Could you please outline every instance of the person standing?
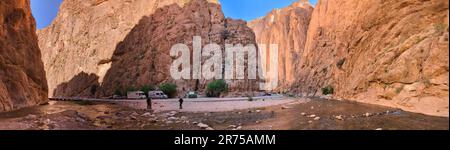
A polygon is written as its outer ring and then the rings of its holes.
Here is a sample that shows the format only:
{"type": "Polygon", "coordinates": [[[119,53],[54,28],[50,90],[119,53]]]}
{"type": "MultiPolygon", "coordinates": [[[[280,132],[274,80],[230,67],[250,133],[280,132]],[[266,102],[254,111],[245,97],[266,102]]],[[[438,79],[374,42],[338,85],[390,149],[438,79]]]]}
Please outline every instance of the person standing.
{"type": "Polygon", "coordinates": [[[182,105],[184,100],[180,97],[179,100],[179,109],[183,109],[182,105]]]}
{"type": "Polygon", "coordinates": [[[147,99],[146,103],[147,101],[147,108],[148,110],[152,110],[152,98],[148,96],[147,99]]]}

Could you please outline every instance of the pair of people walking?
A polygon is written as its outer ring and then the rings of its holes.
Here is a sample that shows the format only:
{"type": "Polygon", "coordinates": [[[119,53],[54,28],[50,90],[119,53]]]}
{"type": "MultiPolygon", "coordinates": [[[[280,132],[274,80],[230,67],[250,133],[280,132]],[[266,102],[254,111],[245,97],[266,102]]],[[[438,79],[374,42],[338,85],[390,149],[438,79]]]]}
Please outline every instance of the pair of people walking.
{"type": "MultiPolygon", "coordinates": [[[[147,108],[148,110],[152,110],[152,98],[151,97],[147,97],[147,102],[146,100],[147,104],[147,108]]],[[[184,101],[180,96],[179,101],[179,109],[183,109],[182,103],[183,104],[184,101]]]]}

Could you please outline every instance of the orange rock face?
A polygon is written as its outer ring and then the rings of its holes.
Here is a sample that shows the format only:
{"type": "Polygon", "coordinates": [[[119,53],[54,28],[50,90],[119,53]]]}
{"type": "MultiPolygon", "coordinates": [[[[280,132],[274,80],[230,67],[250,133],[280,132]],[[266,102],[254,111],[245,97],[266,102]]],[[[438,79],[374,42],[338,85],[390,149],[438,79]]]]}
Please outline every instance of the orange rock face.
{"type": "Polygon", "coordinates": [[[29,0],[16,0],[14,1],[0,1],[0,111],[8,111],[24,107],[41,104],[47,102],[47,82],[45,77],[45,73],[35,31],[35,21],[31,14],[30,5],[29,0]]]}
{"type": "Polygon", "coordinates": [[[312,5],[307,2],[298,2],[292,3],[292,5],[285,8],[274,10],[264,17],[252,21],[247,24],[253,29],[255,33],[257,43],[262,44],[278,44],[278,85],[276,89],[278,91],[282,91],[290,89],[295,80],[299,72],[297,69],[299,60],[304,49],[309,23],[313,9],[312,5]]]}
{"type": "MultiPolygon", "coordinates": [[[[224,47],[225,43],[233,44],[237,43],[246,44],[256,43],[253,31],[247,27],[245,22],[225,18],[220,5],[216,0],[131,0],[127,1],[117,0],[73,0],[63,2],[58,16],[52,25],[38,33],[48,79],[49,77],[50,96],[111,96],[117,88],[125,89],[131,87],[139,87],[145,85],[157,85],[168,82],[177,83],[180,93],[190,90],[203,89],[208,81],[202,80],[190,80],[174,81],[170,75],[170,66],[174,58],[169,55],[171,47],[178,43],[183,43],[189,46],[192,52],[192,43],[194,35],[202,37],[202,45],[216,43],[224,47]]],[[[256,87],[255,81],[245,80],[243,81],[229,81],[231,91],[239,88],[251,90],[256,87]]]]}
{"type": "MultiPolygon", "coordinates": [[[[322,88],[328,87],[333,89],[333,98],[351,100],[394,107],[410,111],[439,116],[448,116],[449,93],[448,88],[448,58],[449,54],[448,27],[448,0],[392,0],[388,1],[374,0],[320,0],[314,8],[306,2],[297,2],[286,8],[275,10],[264,17],[248,23],[249,28],[244,21],[225,19],[217,0],[83,0],[65,0],[57,18],[51,26],[39,32],[39,44],[42,50],[44,63],[48,78],[51,96],[111,96],[117,88],[137,87],[150,84],[155,85],[167,82],[177,83],[180,92],[204,89],[208,80],[188,80],[176,81],[170,78],[169,68],[174,58],[169,55],[170,49],[174,44],[181,43],[188,45],[192,54],[193,36],[202,37],[202,44],[218,43],[224,51],[224,44],[279,44],[278,87],[277,91],[285,91],[304,96],[323,96],[322,88]]],[[[257,89],[255,80],[246,79],[238,81],[228,81],[232,92],[253,91],[257,89]]],[[[2,25],[2,31],[7,31],[2,25]]]]}
{"type": "Polygon", "coordinates": [[[449,97],[448,84],[449,71],[448,11],[448,1],[440,0],[392,0],[388,1],[366,0],[320,0],[314,10],[310,24],[305,49],[299,60],[300,69],[297,82],[298,86],[297,92],[303,95],[321,95],[321,87],[330,86],[334,88],[334,97],[401,108],[405,110],[440,116],[448,116],[449,97]]]}
{"type": "MultiPolygon", "coordinates": [[[[58,85],[70,82],[74,77],[84,73],[98,76],[100,84],[106,73],[111,66],[111,62],[108,62],[111,58],[118,43],[123,40],[131,30],[142,18],[155,12],[157,8],[172,4],[184,5],[183,1],[169,0],[131,0],[127,1],[119,0],[65,0],[61,6],[58,15],[50,26],[42,30],[38,31],[39,45],[41,49],[49,87],[49,93],[50,97],[55,96],[54,92],[58,85]]],[[[83,82],[75,85],[81,85],[77,88],[86,88],[83,82]]]]}
{"type": "MultiPolygon", "coordinates": [[[[173,45],[180,43],[186,44],[189,48],[192,55],[193,49],[192,45],[194,36],[200,36],[202,45],[213,43],[221,45],[223,54],[225,54],[223,47],[225,43],[230,44],[235,44],[239,43],[246,44],[255,44],[253,31],[246,26],[246,22],[229,19],[225,19],[221,9],[220,5],[200,0],[196,0],[186,4],[183,8],[177,5],[170,5],[157,10],[154,14],[148,17],[144,17],[140,22],[121,43],[119,43],[112,58],[112,67],[108,71],[104,79],[101,92],[107,95],[113,94],[113,90],[117,88],[123,88],[129,86],[139,87],[143,85],[157,85],[161,83],[176,83],[181,94],[190,90],[198,90],[203,91],[208,81],[202,79],[198,80],[173,80],[170,74],[170,66],[175,58],[170,55],[170,50],[173,45]]],[[[243,91],[247,90],[252,91],[256,86],[256,82],[246,80],[242,81],[229,81],[231,91],[243,91]]],[[[194,63],[191,63],[192,68],[194,63]]]]}

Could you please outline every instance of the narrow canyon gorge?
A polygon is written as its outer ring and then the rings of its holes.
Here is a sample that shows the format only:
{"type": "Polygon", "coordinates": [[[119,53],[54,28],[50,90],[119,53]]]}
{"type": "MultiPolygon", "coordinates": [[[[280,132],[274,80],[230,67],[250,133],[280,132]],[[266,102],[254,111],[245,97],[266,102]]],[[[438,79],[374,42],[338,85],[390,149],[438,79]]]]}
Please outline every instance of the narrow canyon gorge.
{"type": "MultiPolygon", "coordinates": [[[[116,90],[149,85],[159,85],[163,83],[176,83],[180,96],[189,91],[202,91],[210,81],[202,79],[198,80],[173,80],[170,75],[170,66],[175,57],[170,56],[170,48],[179,42],[188,45],[190,52],[196,47],[202,47],[210,43],[217,43],[224,51],[225,44],[278,44],[278,87],[273,91],[292,96],[305,97],[323,97],[339,100],[347,100],[398,108],[403,110],[435,116],[449,117],[449,90],[448,86],[449,70],[449,21],[448,0],[319,0],[315,6],[304,0],[295,2],[289,6],[271,11],[265,16],[248,22],[225,17],[220,2],[216,0],[64,0],[55,19],[50,26],[36,31],[35,22],[30,10],[30,2],[26,0],[0,1],[0,111],[7,111],[24,107],[46,103],[49,97],[78,97],[101,98],[112,96],[116,90]],[[201,45],[192,44],[194,35],[202,38],[201,45]]],[[[246,79],[242,80],[227,80],[230,92],[242,97],[259,90],[259,79],[246,79]]]]}
{"type": "Polygon", "coordinates": [[[393,107],[415,112],[441,116],[448,116],[448,20],[448,2],[439,0],[419,1],[406,1],[402,0],[386,1],[350,0],[346,1],[328,0],[320,0],[314,8],[307,2],[297,2],[286,8],[274,10],[265,17],[250,22],[249,26],[255,31],[257,43],[274,43],[279,44],[279,91],[301,96],[319,96],[324,95],[321,89],[330,88],[334,91],[332,98],[350,100],[393,107]]]}

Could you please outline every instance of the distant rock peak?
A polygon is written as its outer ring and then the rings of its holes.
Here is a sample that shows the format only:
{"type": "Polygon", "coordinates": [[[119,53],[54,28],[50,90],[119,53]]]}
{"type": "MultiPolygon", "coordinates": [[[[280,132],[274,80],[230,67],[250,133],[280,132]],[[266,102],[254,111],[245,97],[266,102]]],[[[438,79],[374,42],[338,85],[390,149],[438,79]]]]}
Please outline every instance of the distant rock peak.
{"type": "Polygon", "coordinates": [[[298,7],[302,8],[313,7],[311,3],[307,0],[302,0],[295,2],[291,5],[289,6],[292,7],[298,7]]]}

